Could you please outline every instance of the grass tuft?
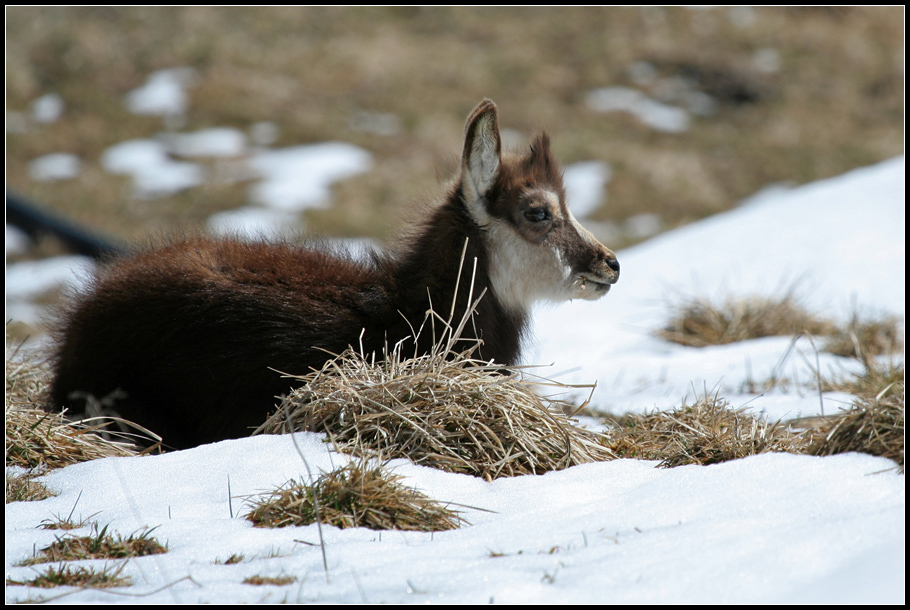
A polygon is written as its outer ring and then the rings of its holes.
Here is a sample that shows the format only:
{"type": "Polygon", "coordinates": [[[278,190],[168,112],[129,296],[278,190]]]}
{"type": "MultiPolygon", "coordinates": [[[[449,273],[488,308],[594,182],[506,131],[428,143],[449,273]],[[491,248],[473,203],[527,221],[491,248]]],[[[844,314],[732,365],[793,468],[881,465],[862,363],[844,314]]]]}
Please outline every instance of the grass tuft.
{"type": "Polygon", "coordinates": [[[34,556],[18,564],[22,566],[53,562],[92,559],[114,559],[134,557],[165,553],[168,549],[151,536],[153,529],[147,529],[138,535],[134,533],[125,539],[118,534],[116,538],[108,532],[108,525],[99,530],[96,522],[92,528],[92,534],[87,536],[77,536],[69,535],[57,538],[53,543],[37,552],[34,556]]]}
{"type": "Polygon", "coordinates": [[[49,413],[45,408],[50,372],[46,363],[39,360],[34,355],[23,353],[19,348],[7,345],[6,352],[6,388],[5,403],[6,425],[6,465],[23,467],[27,469],[64,467],[71,464],[103,457],[137,455],[132,443],[105,439],[98,432],[109,422],[109,418],[96,418],[77,423],[68,421],[63,413],[49,413]]]}
{"type": "Polygon", "coordinates": [[[98,514],[96,513],[86,518],[76,521],[71,518],[73,517],[63,518],[57,515],[52,519],[46,519],[41,522],[38,527],[41,529],[50,530],[54,529],[63,530],[70,530],[82,528],[89,524],[89,520],[98,514]]]}
{"type": "Polygon", "coordinates": [[[562,412],[562,403],[541,397],[513,370],[472,359],[473,348],[457,353],[451,350],[456,341],[441,342],[430,355],[404,359],[398,348],[379,362],[350,349],[303,378],[303,386],[292,392],[283,405],[257,432],[276,433],[305,430],[326,432],[339,449],[364,457],[400,458],[450,472],[465,473],[491,480],[499,477],[541,473],[614,457],[603,445],[599,434],[575,426],[562,412]]]}
{"type": "Polygon", "coordinates": [[[720,306],[701,298],[694,298],[679,305],[665,327],[655,333],[661,338],[684,345],[695,347],[726,344],[769,336],[786,336],[806,332],[815,335],[827,335],[833,333],[837,327],[831,322],[813,315],[800,305],[793,295],[788,293],[784,298],[777,299],[755,296],[737,299],[729,298],[720,306]]]}
{"type": "Polygon", "coordinates": [[[41,483],[33,480],[37,474],[33,472],[27,472],[23,474],[19,474],[6,472],[5,503],[24,501],[40,501],[55,496],[48,488],[41,483]]]}
{"type": "Polygon", "coordinates": [[[856,358],[867,364],[873,357],[899,352],[903,346],[901,318],[891,315],[864,318],[855,312],[847,325],[840,325],[807,311],[790,292],[782,298],[777,299],[753,295],[741,298],[728,298],[723,304],[715,304],[703,298],[693,298],[676,305],[665,327],[654,333],[663,339],[688,346],[697,347],[725,344],[770,336],[788,336],[803,333],[826,337],[821,350],[837,355],[856,358]]]}
{"type": "Polygon", "coordinates": [[[291,480],[273,491],[251,502],[252,510],[245,517],[259,527],[280,527],[306,525],[316,522],[315,494],[321,522],[341,528],[362,527],[378,530],[441,531],[455,529],[464,521],[457,513],[439,504],[419,491],[400,484],[402,476],[390,473],[377,463],[370,465],[364,461],[353,461],[345,466],[321,475],[312,486],[291,480]]]}
{"type": "Polygon", "coordinates": [[[50,566],[47,570],[30,580],[18,581],[7,578],[6,585],[20,585],[43,588],[51,588],[59,586],[67,586],[91,588],[109,588],[131,585],[130,577],[120,575],[127,563],[123,562],[116,567],[106,566],[101,570],[91,567],[77,566],[62,564],[56,567],[50,566]]]}
{"type": "Polygon", "coordinates": [[[234,553],[224,560],[216,559],[215,563],[219,565],[233,565],[242,562],[246,557],[242,554],[234,553]]]}
{"type": "Polygon", "coordinates": [[[868,367],[864,373],[846,381],[841,381],[831,385],[830,389],[845,391],[856,395],[857,399],[850,409],[832,416],[817,419],[812,424],[814,440],[809,450],[814,455],[827,455],[855,451],[889,458],[898,463],[900,472],[904,472],[905,380],[904,367],[902,363],[898,365],[873,365],[868,367]]]}
{"type": "Polygon", "coordinates": [[[767,452],[801,452],[806,442],[802,436],[780,422],[771,423],[754,417],[743,409],[733,409],[722,397],[706,395],[691,405],[684,404],[673,410],[641,415],[629,414],[608,420],[612,427],[607,445],[617,456],[660,461],[660,467],[672,467],[689,464],[714,464],[767,452]]]}
{"type": "Polygon", "coordinates": [[[901,321],[897,316],[887,315],[875,318],[863,319],[855,312],[850,322],[844,327],[838,327],[827,339],[822,347],[823,351],[847,357],[853,357],[867,364],[873,357],[900,352],[903,347],[903,338],[901,330],[901,321]]]}
{"type": "Polygon", "coordinates": [[[256,585],[258,586],[263,585],[274,585],[281,586],[291,584],[297,581],[297,577],[288,575],[275,577],[266,577],[257,575],[255,576],[247,577],[242,582],[243,584],[256,585]]]}

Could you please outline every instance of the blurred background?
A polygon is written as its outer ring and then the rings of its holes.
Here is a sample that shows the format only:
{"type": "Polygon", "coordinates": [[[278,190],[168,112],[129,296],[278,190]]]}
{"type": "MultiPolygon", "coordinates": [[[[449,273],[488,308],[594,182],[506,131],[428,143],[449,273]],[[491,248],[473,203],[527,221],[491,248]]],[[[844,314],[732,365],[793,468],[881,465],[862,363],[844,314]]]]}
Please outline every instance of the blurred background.
{"type": "MultiPolygon", "coordinates": [[[[465,116],[484,96],[498,102],[506,145],[523,148],[538,128],[550,131],[554,151],[565,167],[576,216],[614,250],[734,206],[767,188],[787,188],[902,154],[904,137],[904,7],[770,7],[342,8],[89,8],[7,7],[7,188],[77,223],[131,244],[178,231],[232,231],[245,224],[386,241],[399,229],[412,202],[431,198],[457,167],[465,116]]],[[[10,304],[10,265],[62,254],[66,249],[52,239],[24,240],[7,230],[7,318],[10,304]]],[[[14,337],[35,332],[36,321],[29,319],[6,328],[14,337]]],[[[52,303],[51,292],[35,298],[52,303]]]]}

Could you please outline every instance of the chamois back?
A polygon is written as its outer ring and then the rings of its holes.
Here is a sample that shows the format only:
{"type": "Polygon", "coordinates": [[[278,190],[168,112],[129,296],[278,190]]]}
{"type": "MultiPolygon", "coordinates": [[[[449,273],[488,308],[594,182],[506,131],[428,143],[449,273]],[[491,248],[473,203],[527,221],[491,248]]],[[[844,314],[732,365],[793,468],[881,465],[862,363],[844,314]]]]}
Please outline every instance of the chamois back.
{"type": "Polygon", "coordinates": [[[537,300],[597,299],[607,293],[620,274],[615,255],[579,225],[567,208],[561,172],[544,133],[536,138],[526,155],[502,155],[496,104],[484,99],[467,119],[461,170],[427,218],[412,229],[397,250],[358,257],[323,247],[195,237],[119,257],[101,269],[87,290],[74,298],[61,317],[51,395],[52,406],[79,412],[94,404],[160,434],[166,446],[177,449],[246,435],[265,420],[278,401],[296,383],[276,371],[302,376],[352,345],[380,358],[386,349],[403,341],[405,351],[429,352],[434,338],[429,330],[414,337],[431,308],[460,320],[471,305],[469,295],[480,297],[469,331],[482,341],[477,356],[503,364],[516,363],[532,303],[537,300]]]}

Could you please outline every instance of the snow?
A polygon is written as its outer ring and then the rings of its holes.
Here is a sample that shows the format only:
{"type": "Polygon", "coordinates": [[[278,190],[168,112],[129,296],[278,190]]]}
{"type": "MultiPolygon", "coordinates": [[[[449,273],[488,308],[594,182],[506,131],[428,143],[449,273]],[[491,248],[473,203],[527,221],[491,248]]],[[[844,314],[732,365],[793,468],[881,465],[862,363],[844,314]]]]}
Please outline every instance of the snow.
{"type": "Polygon", "coordinates": [[[291,236],[295,230],[299,230],[301,226],[296,214],[285,211],[252,206],[245,206],[237,209],[216,213],[209,217],[207,221],[207,229],[209,233],[220,237],[237,236],[252,238],[274,239],[291,236]]]}
{"type": "Polygon", "coordinates": [[[220,127],[199,130],[192,133],[182,133],[166,134],[165,139],[172,153],[179,156],[196,157],[235,157],[246,153],[246,135],[238,129],[220,127]]]}
{"type": "Polygon", "coordinates": [[[684,109],[657,101],[648,97],[639,91],[627,87],[613,86],[594,90],[588,93],[587,104],[592,110],[605,113],[616,112],[625,112],[633,114],[639,121],[656,130],[671,133],[679,133],[687,130],[690,123],[689,115],[684,109]]]}
{"type": "Polygon", "coordinates": [[[202,167],[197,164],[177,161],[170,158],[167,145],[161,141],[146,139],[136,139],[119,143],[108,148],[102,153],[101,166],[110,173],[130,175],[133,179],[133,196],[140,199],[153,199],[173,194],[192,187],[201,185],[205,179],[202,167]]]}
{"type": "MultiPolygon", "coordinates": [[[[767,380],[783,361],[783,375],[807,383],[816,375],[816,355],[807,338],[797,344],[796,354],[784,359],[792,339],[782,336],[708,348],[692,348],[667,343],[649,334],[665,324],[671,304],[687,297],[707,297],[719,302],[730,296],[782,296],[791,290],[810,311],[845,322],[855,312],[904,314],[905,241],[904,157],[823,181],[754,199],[752,203],[668,233],[618,253],[621,273],[619,282],[603,300],[541,307],[534,319],[536,340],[526,352],[528,361],[555,365],[540,372],[543,376],[573,370],[557,379],[567,383],[600,383],[591,400],[594,407],[613,412],[671,407],[687,395],[718,389],[736,404],[752,397],[736,397],[747,380],[767,380]]],[[[850,370],[853,361],[823,353],[818,355],[822,372],[850,370]]],[[[798,415],[793,411],[781,412],[767,401],[757,400],[750,405],[775,417],[798,415]]],[[[798,410],[804,416],[820,410],[817,398],[798,410]]],[[[834,396],[832,408],[841,400],[834,396]]]]}
{"type": "Polygon", "coordinates": [[[564,183],[567,199],[571,204],[572,211],[576,218],[582,219],[590,215],[602,205],[605,199],[604,189],[611,176],[611,170],[608,164],[601,161],[586,161],[572,164],[566,167],[564,171],[564,183]]]}
{"type": "Polygon", "coordinates": [[[68,153],[51,153],[32,160],[29,165],[29,174],[32,180],[37,181],[51,181],[71,179],[77,177],[81,171],[82,167],[82,163],[78,156],[68,153]]]}
{"type": "Polygon", "coordinates": [[[31,114],[34,121],[38,123],[53,123],[59,120],[65,109],[65,104],[62,98],[56,93],[48,93],[34,100],[30,106],[31,114]]]}
{"type": "Polygon", "coordinates": [[[30,242],[28,235],[20,229],[7,223],[5,235],[5,243],[6,255],[17,254],[22,254],[28,249],[30,242]]]}
{"type": "Polygon", "coordinates": [[[330,186],[335,182],[368,171],[372,166],[372,157],[368,152],[354,145],[343,142],[327,142],[318,144],[298,146],[259,151],[249,160],[252,171],[263,180],[251,186],[251,202],[284,211],[299,211],[309,208],[326,208],[330,201],[330,186]]]}
{"type": "Polygon", "coordinates": [[[93,261],[86,256],[68,255],[39,260],[25,261],[6,265],[6,319],[32,324],[42,322],[46,316],[45,308],[34,301],[52,289],[67,288],[77,289],[85,284],[94,266],[93,261]]]}
{"type": "Polygon", "coordinates": [[[191,68],[182,67],[165,69],[153,72],[142,86],[129,92],[126,97],[126,103],[129,111],[135,114],[156,115],[181,115],[185,113],[189,105],[189,97],[185,90],[192,85],[196,79],[196,72],[191,68]]]}
{"type": "MultiPolygon", "coordinates": [[[[890,460],[853,453],[823,458],[772,453],[715,465],[657,469],[655,463],[628,459],[491,482],[394,461],[389,466],[435,500],[486,509],[460,508],[471,526],[436,534],[324,527],[329,583],[323,571],[315,526],[271,530],[254,528],[242,518],[243,498],[307,476],[289,436],[264,436],[223,442],[160,456],[103,459],[50,472],[43,481],[60,495],[40,502],[10,503],[6,511],[6,577],[28,579],[44,566],[14,566],[61,533],[35,529],[42,520],[74,512],[125,536],[149,525],[169,552],[130,560],[124,570],[134,580],[127,598],[105,591],[78,591],[62,600],[80,603],[247,603],[292,601],[334,603],[905,603],[904,480],[890,460]],[[297,577],[289,586],[251,586],[240,582],[251,575],[297,577]],[[245,559],[234,565],[219,564],[234,553],[245,559]]],[[[539,310],[527,361],[550,363],[562,382],[599,382],[592,401],[599,409],[617,411],[669,408],[704,388],[773,416],[817,413],[819,397],[806,386],[815,373],[815,351],[802,340],[787,359],[790,338],[770,338],[698,350],[671,345],[650,334],[664,322],[668,303],[683,296],[780,296],[793,287],[810,309],[844,320],[854,309],[904,314],[904,158],[899,158],[824,181],[760,197],[736,209],[617,252],[623,274],[609,295],[597,302],[575,302],[539,310]],[[760,380],[775,368],[796,379],[789,391],[754,397],[740,390],[749,377],[760,380]]],[[[310,468],[324,471],[343,464],[347,457],[330,451],[321,434],[296,434],[310,468]]],[[[73,589],[37,590],[6,586],[7,603],[57,596],[73,589]]],[[[849,361],[820,353],[822,370],[849,368],[849,361]]],[[[825,395],[825,410],[836,410],[849,396],[825,395]]]]}

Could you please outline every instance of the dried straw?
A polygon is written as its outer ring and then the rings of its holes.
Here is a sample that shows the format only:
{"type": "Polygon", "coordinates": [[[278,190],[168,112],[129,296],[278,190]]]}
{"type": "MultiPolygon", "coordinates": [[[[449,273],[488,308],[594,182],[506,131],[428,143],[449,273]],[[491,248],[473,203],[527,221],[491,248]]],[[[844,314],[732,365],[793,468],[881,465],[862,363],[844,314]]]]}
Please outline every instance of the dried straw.
{"type": "Polygon", "coordinates": [[[403,476],[388,472],[378,461],[372,464],[363,461],[353,461],[342,467],[321,475],[311,486],[292,480],[261,497],[250,500],[251,510],[245,517],[259,527],[280,527],[306,525],[316,522],[317,516],[315,497],[318,501],[320,521],[340,528],[363,527],[378,530],[443,531],[457,528],[464,521],[456,512],[438,503],[424,494],[401,483],[403,476]]]}
{"type": "Polygon", "coordinates": [[[699,298],[692,299],[677,306],[677,313],[671,317],[666,326],[655,333],[661,338],[684,345],[695,347],[725,344],[769,336],[785,336],[807,332],[813,335],[826,335],[836,331],[833,323],[819,318],[806,311],[789,292],[784,298],[776,299],[755,296],[739,299],[729,299],[722,305],[718,306],[699,298]]]}
{"type": "Polygon", "coordinates": [[[854,451],[890,458],[898,463],[900,471],[904,470],[905,387],[904,370],[903,364],[896,366],[873,366],[851,383],[842,383],[840,389],[853,392],[858,396],[849,410],[823,418],[813,426],[815,439],[808,452],[817,455],[826,455],[854,451]]]}
{"type": "Polygon", "coordinates": [[[131,442],[105,439],[100,434],[113,418],[95,418],[76,423],[68,421],[64,413],[46,411],[48,380],[51,376],[48,367],[34,356],[20,355],[19,349],[7,346],[5,411],[6,419],[6,465],[32,469],[42,467],[57,468],[84,461],[111,456],[129,456],[138,454],[131,442]]]}
{"type": "Polygon", "coordinates": [[[467,301],[474,304],[455,327],[451,324],[454,306],[447,321],[430,309],[427,320],[435,335],[436,324],[441,324],[442,334],[429,354],[404,358],[401,343],[379,359],[351,348],[327,362],[320,370],[298,378],[302,383],[268,421],[255,432],[276,434],[304,430],[326,432],[339,449],[364,457],[407,458],[413,462],[451,472],[465,473],[491,480],[500,477],[542,473],[584,463],[611,459],[615,456],[603,446],[603,436],[576,426],[563,414],[562,403],[536,395],[518,367],[505,367],[471,357],[482,342],[461,337],[482,295],[474,302],[471,286],[467,301]],[[456,352],[455,345],[471,347],[456,352]]]}
{"type": "MultiPolygon", "coordinates": [[[[378,363],[352,349],[329,361],[321,370],[299,379],[304,383],[286,399],[293,431],[307,430],[326,432],[339,449],[362,456],[403,457],[421,465],[490,479],[559,470],[576,464],[613,459],[613,454],[602,445],[602,435],[575,426],[554,401],[541,397],[515,372],[472,359],[469,352],[441,354],[437,353],[403,360],[397,350],[378,363]]],[[[283,406],[256,433],[288,433],[283,406]]]]}
{"type": "Polygon", "coordinates": [[[805,438],[780,422],[771,423],[754,417],[743,409],[733,409],[725,399],[706,395],[691,405],[684,404],[673,410],[641,415],[626,415],[612,420],[613,427],[608,445],[618,456],[661,461],[660,467],[673,467],[688,464],[713,464],[767,452],[802,452],[807,442],[805,438]]]}

